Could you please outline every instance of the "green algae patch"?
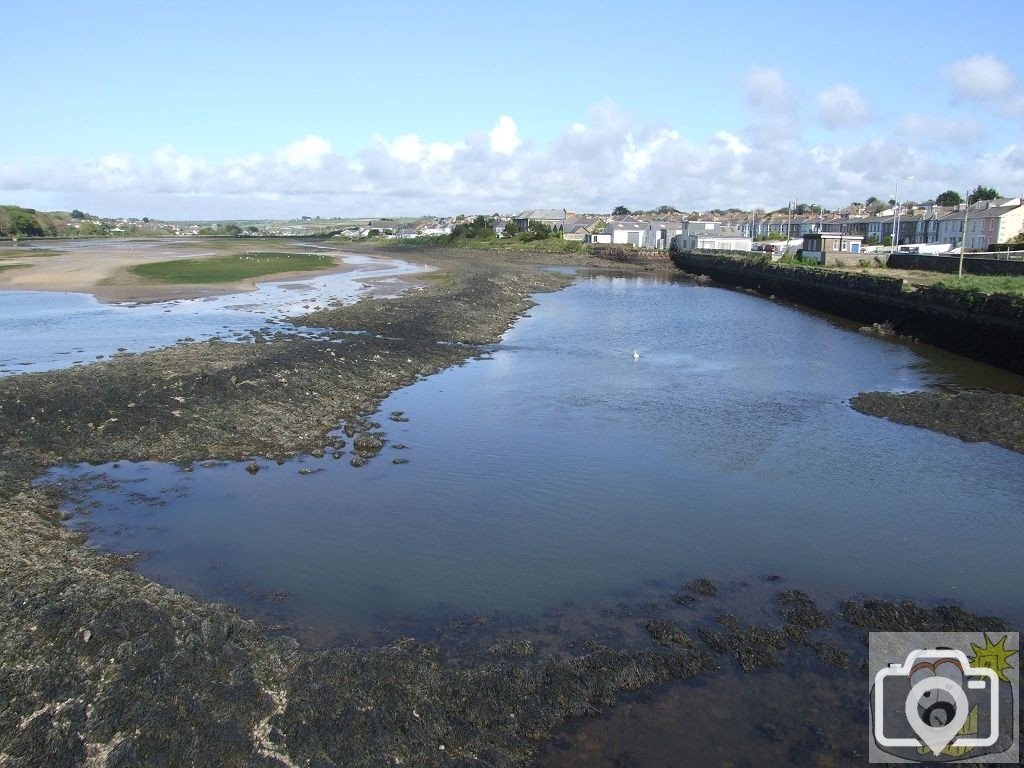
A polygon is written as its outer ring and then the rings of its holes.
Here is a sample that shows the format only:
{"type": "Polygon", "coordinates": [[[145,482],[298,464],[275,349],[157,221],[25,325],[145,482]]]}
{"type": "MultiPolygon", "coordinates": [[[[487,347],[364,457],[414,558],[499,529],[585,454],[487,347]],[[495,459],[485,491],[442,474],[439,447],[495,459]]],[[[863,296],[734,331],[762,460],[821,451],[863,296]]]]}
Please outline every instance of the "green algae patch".
{"type": "Polygon", "coordinates": [[[326,269],[338,265],[333,256],[328,254],[315,254],[268,252],[256,252],[190,259],[177,259],[137,265],[129,268],[129,272],[145,279],[168,283],[198,284],[231,282],[274,274],[290,272],[308,272],[326,269]]]}

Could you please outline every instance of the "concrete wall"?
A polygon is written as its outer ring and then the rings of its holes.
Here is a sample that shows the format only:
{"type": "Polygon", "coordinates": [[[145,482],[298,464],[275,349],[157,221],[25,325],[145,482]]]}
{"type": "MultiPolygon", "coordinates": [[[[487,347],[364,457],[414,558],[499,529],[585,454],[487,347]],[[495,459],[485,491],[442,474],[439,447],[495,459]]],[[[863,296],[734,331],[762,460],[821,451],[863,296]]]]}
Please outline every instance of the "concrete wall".
{"type": "Polygon", "coordinates": [[[692,274],[707,275],[717,282],[747,288],[865,324],[890,322],[897,333],[1019,373],[1024,373],[1024,298],[980,294],[932,287],[903,293],[901,279],[850,274],[822,269],[777,265],[761,260],[706,253],[677,251],[671,256],[677,267],[692,274]]]}
{"type": "MultiPolygon", "coordinates": [[[[904,269],[916,269],[949,273],[958,273],[959,255],[950,256],[942,255],[893,253],[889,257],[887,263],[889,267],[904,269]]],[[[1014,261],[981,257],[973,257],[967,254],[964,259],[964,273],[983,275],[1024,275],[1024,261],[1014,261]]]]}

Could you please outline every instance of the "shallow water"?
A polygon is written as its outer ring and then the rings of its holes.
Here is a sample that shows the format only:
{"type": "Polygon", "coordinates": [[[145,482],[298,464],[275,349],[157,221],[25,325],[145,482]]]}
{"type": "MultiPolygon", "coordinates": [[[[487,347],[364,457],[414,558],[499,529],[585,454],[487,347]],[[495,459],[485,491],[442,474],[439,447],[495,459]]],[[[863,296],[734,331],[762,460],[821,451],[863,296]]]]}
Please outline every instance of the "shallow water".
{"type": "Polygon", "coordinates": [[[1024,456],[990,445],[976,444],[858,414],[846,400],[861,390],[909,390],[951,382],[1024,390],[1022,380],[935,350],[863,336],[840,322],[739,292],[643,277],[584,276],[566,291],[538,296],[539,304],[488,355],[392,394],[378,416],[392,443],[366,467],[356,470],[344,460],[305,457],[249,475],[240,462],[183,471],[154,463],[54,471],[49,479],[100,474],[124,483],[99,485],[68,506],[95,546],[115,552],[147,552],[138,567],[145,574],[194,594],[236,603],[251,614],[286,622],[315,639],[371,633],[398,621],[432,616],[441,611],[534,615],[566,601],[601,604],[644,580],[778,573],[825,601],[857,593],[960,600],[971,609],[1024,617],[1024,593],[1019,584],[1019,542],[1024,532],[1024,456]],[[386,420],[395,409],[407,412],[408,424],[386,420]]]}
{"type": "MultiPolygon", "coordinates": [[[[275,330],[296,330],[280,320],[335,301],[350,301],[370,291],[365,281],[394,280],[425,269],[405,262],[347,254],[342,260],[353,268],[346,272],[316,277],[261,283],[251,292],[149,303],[103,304],[90,294],[78,293],[27,291],[0,291],[0,376],[86,364],[122,351],[135,352],[169,346],[187,337],[198,341],[217,337],[229,341],[257,329],[276,324],[275,330]]],[[[72,243],[61,247],[73,247],[80,244],[72,243]]]]}

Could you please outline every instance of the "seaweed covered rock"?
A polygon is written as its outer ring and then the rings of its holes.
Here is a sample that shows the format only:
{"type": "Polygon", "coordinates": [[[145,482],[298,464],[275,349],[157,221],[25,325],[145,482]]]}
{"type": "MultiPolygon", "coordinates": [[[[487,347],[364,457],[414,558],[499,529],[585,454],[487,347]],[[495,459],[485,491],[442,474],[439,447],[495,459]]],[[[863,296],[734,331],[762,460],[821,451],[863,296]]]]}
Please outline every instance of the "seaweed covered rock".
{"type": "Polygon", "coordinates": [[[957,632],[1004,631],[1009,629],[1008,625],[1001,619],[971,613],[958,606],[921,607],[909,601],[895,602],[879,599],[847,600],[841,604],[840,617],[857,627],[871,631],[903,632],[916,631],[957,632]]]}

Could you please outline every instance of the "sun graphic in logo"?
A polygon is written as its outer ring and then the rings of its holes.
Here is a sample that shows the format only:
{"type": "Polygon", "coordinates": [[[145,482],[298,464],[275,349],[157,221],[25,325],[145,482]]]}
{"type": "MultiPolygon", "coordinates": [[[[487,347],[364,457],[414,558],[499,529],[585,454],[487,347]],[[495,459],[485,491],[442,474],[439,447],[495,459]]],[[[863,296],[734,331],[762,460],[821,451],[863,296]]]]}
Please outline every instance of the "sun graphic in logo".
{"type": "Polygon", "coordinates": [[[1007,639],[1005,635],[994,644],[986,632],[984,633],[985,645],[981,646],[971,643],[971,648],[974,654],[971,658],[971,666],[979,668],[988,668],[993,670],[1002,682],[1010,682],[1004,673],[1008,669],[1014,668],[1007,662],[1010,657],[1017,654],[1018,650],[1009,650],[1004,646],[1007,639]]]}

